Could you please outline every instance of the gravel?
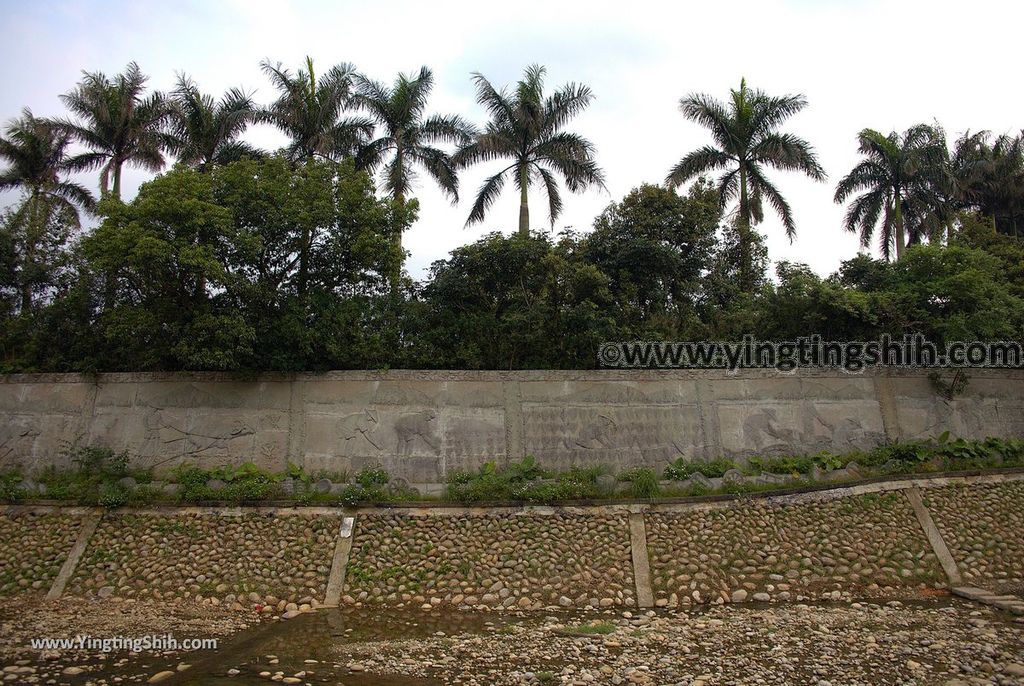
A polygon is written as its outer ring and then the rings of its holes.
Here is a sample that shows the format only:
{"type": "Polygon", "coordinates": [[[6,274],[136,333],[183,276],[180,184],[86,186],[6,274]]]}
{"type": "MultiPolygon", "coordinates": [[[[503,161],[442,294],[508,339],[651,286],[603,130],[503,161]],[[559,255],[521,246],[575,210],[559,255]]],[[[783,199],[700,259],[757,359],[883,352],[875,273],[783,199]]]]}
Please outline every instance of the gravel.
{"type": "Polygon", "coordinates": [[[959,601],[940,600],[921,603],[857,603],[827,606],[799,604],[766,607],[722,606],[640,614],[626,612],[592,617],[616,624],[615,632],[605,636],[565,637],[566,619],[553,616],[489,633],[338,645],[337,662],[357,663],[367,673],[435,678],[446,684],[480,685],[557,684],[634,684],[698,686],[748,684],[828,684],[861,685],[888,684],[1024,684],[1024,624],[959,601]]]}

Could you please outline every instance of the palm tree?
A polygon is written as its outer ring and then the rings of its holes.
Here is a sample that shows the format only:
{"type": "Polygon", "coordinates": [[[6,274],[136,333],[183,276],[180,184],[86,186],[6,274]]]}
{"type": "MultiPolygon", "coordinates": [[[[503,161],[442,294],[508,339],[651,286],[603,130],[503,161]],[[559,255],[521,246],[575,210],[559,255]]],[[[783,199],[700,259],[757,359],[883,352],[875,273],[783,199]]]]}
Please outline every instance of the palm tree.
{"type": "MultiPolygon", "coordinates": [[[[467,144],[473,131],[470,124],[457,115],[423,115],[434,83],[431,70],[423,66],[416,75],[400,74],[391,88],[360,75],[355,76],[356,90],[351,102],[354,107],[367,111],[376,124],[383,129],[381,136],[361,146],[356,156],[356,167],[373,171],[384,165],[383,185],[387,193],[396,200],[403,201],[410,192],[416,176],[412,165],[421,165],[454,203],[458,201],[458,179],[451,157],[433,144],[442,143],[467,144]]],[[[401,234],[397,233],[394,240],[401,254],[401,234]]]]}
{"type": "Polygon", "coordinates": [[[858,136],[859,151],[866,158],[859,163],[838,183],[834,197],[835,202],[842,203],[857,192],[863,191],[850,205],[845,215],[844,226],[848,231],[859,232],[862,245],[868,246],[880,221],[881,229],[879,240],[883,256],[889,260],[895,251],[896,261],[902,257],[909,238],[910,243],[918,242],[927,231],[929,221],[935,216],[937,188],[942,183],[943,163],[947,154],[944,138],[938,128],[922,124],[909,128],[902,136],[895,132],[885,135],[871,129],[863,129],[858,136]]]}
{"type": "MultiPolygon", "coordinates": [[[[79,184],[66,180],[63,176],[73,169],[65,153],[71,142],[70,135],[48,120],[37,118],[26,108],[19,119],[11,121],[6,128],[6,137],[0,137],[0,157],[10,165],[0,172],[0,192],[20,188],[26,195],[25,200],[14,216],[25,226],[24,257],[26,265],[35,265],[36,250],[51,219],[59,214],[66,218],[75,229],[80,225],[79,208],[92,212],[96,202],[90,192],[79,184]]],[[[32,282],[26,278],[21,285],[21,310],[26,313],[32,306],[32,282]]]]}
{"type": "Polygon", "coordinates": [[[173,143],[162,129],[171,116],[171,107],[162,94],[157,92],[146,95],[144,91],[147,78],[133,61],[127,67],[124,73],[110,79],[101,72],[85,73],[83,79],[74,90],[61,96],[62,101],[81,121],[62,121],[60,126],[91,151],[71,159],[76,169],[101,169],[100,182],[101,195],[106,196],[109,190],[114,197],[120,198],[122,167],[127,163],[152,171],[159,171],[164,164],[163,151],[173,143]]]}
{"type": "Polygon", "coordinates": [[[250,94],[236,88],[227,91],[219,102],[207,94],[203,94],[191,79],[181,75],[173,92],[171,130],[174,141],[174,148],[180,163],[203,168],[213,165],[220,165],[246,157],[258,157],[260,153],[250,145],[237,140],[256,116],[256,107],[250,94]]]}
{"type": "Polygon", "coordinates": [[[956,198],[963,206],[976,209],[986,216],[993,218],[997,231],[1009,235],[1024,235],[1024,133],[1017,136],[1001,135],[992,140],[990,132],[982,131],[973,134],[965,133],[955,144],[950,166],[956,198]]]}
{"type": "Polygon", "coordinates": [[[288,156],[295,161],[324,157],[334,159],[340,156],[351,156],[372,132],[372,123],[364,119],[342,118],[342,112],[347,109],[355,67],[351,64],[343,63],[333,67],[320,77],[315,74],[311,57],[307,57],[305,68],[293,74],[279,63],[274,65],[265,60],[260,65],[280,93],[278,99],[260,114],[260,119],[273,125],[290,137],[291,141],[287,149],[288,156]]]}
{"type": "Polygon", "coordinates": [[[749,89],[744,78],[738,90],[732,90],[730,99],[726,104],[706,94],[690,94],[679,101],[683,116],[709,129],[715,144],[702,147],[690,153],[674,166],[666,178],[666,186],[675,188],[692,179],[715,171],[724,170],[717,187],[722,208],[738,197],[737,231],[740,244],[740,279],[742,288],[749,293],[754,287],[751,228],[763,220],[763,201],[767,201],[780,217],[790,240],[795,236],[796,227],[788,202],[766,176],[766,168],[801,172],[815,180],[822,181],[827,177],[810,144],[798,136],[777,131],[783,122],[806,107],[807,101],[803,95],[770,96],[760,90],[749,89]]]}
{"type": "Polygon", "coordinates": [[[594,160],[595,146],[583,136],[561,130],[571,118],[583,111],[594,98],[587,86],[569,83],[546,98],[543,91],[545,67],[531,64],[513,92],[495,89],[487,79],[477,72],[473,76],[477,92],[477,102],[485,107],[492,118],[485,129],[454,156],[456,166],[463,167],[477,162],[507,159],[512,163],[487,179],[481,186],[466,225],[481,222],[499,195],[509,175],[520,192],[519,235],[529,235],[528,189],[535,182],[542,183],[548,199],[549,217],[552,225],[563,209],[556,174],[560,175],[571,192],[578,193],[592,186],[604,188],[604,174],[594,160]]]}

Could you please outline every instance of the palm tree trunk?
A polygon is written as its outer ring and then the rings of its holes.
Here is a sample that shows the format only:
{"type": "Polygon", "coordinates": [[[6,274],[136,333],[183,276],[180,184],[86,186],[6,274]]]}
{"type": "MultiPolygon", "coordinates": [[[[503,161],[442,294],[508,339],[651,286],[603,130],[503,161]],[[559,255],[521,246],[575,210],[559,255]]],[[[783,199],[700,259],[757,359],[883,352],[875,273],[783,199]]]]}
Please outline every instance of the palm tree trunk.
{"type": "MultiPolygon", "coordinates": [[[[299,249],[299,256],[296,288],[297,294],[301,297],[305,296],[308,274],[308,267],[310,251],[311,235],[311,230],[307,224],[304,224],[301,229],[301,235],[299,249]]],[[[314,161],[316,155],[311,151],[307,151],[306,158],[306,163],[309,164],[314,161]]]]}
{"type": "MultiPolygon", "coordinates": [[[[393,240],[399,257],[399,261],[397,270],[400,275],[402,265],[404,262],[404,253],[402,247],[402,231],[400,230],[395,233],[393,240]]],[[[404,179],[404,158],[401,146],[396,146],[396,163],[399,170],[399,179],[404,179]]],[[[400,190],[396,190],[394,198],[398,203],[404,203],[404,193],[400,190]]]]}
{"type": "MultiPolygon", "coordinates": [[[[404,253],[402,239],[402,227],[398,227],[392,239],[394,248],[396,255],[396,261],[390,276],[392,296],[397,296],[404,262],[404,253]]],[[[395,202],[399,204],[404,204],[404,195],[400,192],[396,192],[394,198],[395,202]]]]}
{"type": "Polygon", "coordinates": [[[121,181],[122,163],[118,160],[115,164],[113,172],[113,180],[112,195],[119,200],[121,199],[121,181]]]}
{"type": "Polygon", "coordinates": [[[521,202],[519,216],[519,225],[518,232],[520,237],[529,238],[529,219],[528,196],[528,170],[526,165],[522,165],[519,170],[520,178],[521,202]]]}
{"type": "Polygon", "coordinates": [[[740,254],[739,277],[742,290],[746,293],[752,293],[754,289],[751,236],[751,216],[747,185],[746,168],[741,164],[740,169],[740,198],[739,217],[737,223],[737,230],[739,242],[740,254]]]}
{"type": "Polygon", "coordinates": [[[895,239],[896,245],[896,261],[899,261],[903,255],[905,247],[905,230],[899,194],[897,193],[895,201],[895,213],[896,235],[895,239]]]}
{"type": "Polygon", "coordinates": [[[109,162],[101,169],[100,180],[100,193],[101,199],[107,197],[109,190],[109,184],[110,166],[113,162],[109,162]]]}
{"type": "Polygon", "coordinates": [[[38,190],[34,190],[29,200],[29,213],[27,225],[25,231],[25,252],[21,277],[21,314],[29,313],[32,308],[32,291],[31,276],[33,271],[36,249],[36,225],[38,218],[38,207],[39,197],[38,190]]]}

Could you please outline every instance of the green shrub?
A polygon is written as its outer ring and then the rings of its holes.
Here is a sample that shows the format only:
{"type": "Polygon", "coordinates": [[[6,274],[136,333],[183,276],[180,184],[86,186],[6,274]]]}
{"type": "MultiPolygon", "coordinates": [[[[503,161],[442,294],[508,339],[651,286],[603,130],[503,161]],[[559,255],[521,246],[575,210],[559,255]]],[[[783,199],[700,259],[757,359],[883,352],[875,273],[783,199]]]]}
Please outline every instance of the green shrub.
{"type": "Polygon", "coordinates": [[[261,469],[250,461],[237,467],[224,466],[209,470],[190,464],[181,465],[173,469],[172,473],[179,485],[178,498],[184,502],[196,502],[209,500],[235,502],[252,502],[270,499],[280,495],[279,482],[282,476],[273,474],[261,469]],[[208,481],[219,478],[225,485],[221,490],[213,491],[207,485],[208,481]]]}
{"type": "Polygon", "coordinates": [[[390,480],[390,476],[380,465],[372,467],[365,467],[357,473],[355,481],[365,489],[372,490],[376,487],[386,485],[390,480]]]}
{"type": "Polygon", "coordinates": [[[67,456],[72,464],[76,465],[79,477],[83,481],[94,483],[101,483],[114,481],[128,475],[128,465],[130,461],[130,457],[127,451],[116,453],[110,448],[92,446],[78,446],[70,448],[67,452],[67,456]]]}
{"type": "Polygon", "coordinates": [[[728,470],[736,468],[736,464],[729,460],[722,458],[709,461],[694,461],[681,457],[668,464],[664,471],[664,477],[669,480],[683,481],[698,473],[708,478],[721,478],[728,470]]]}
{"type": "Polygon", "coordinates": [[[171,472],[179,486],[178,498],[185,502],[195,502],[211,499],[211,493],[206,484],[213,477],[210,471],[191,464],[184,464],[173,468],[171,472]]]}
{"type": "Polygon", "coordinates": [[[639,467],[627,471],[620,474],[619,479],[630,483],[630,496],[637,499],[651,499],[656,497],[659,493],[659,486],[657,473],[652,469],[645,467],[639,467]]]}
{"type": "Polygon", "coordinates": [[[5,502],[12,502],[20,500],[23,496],[22,490],[18,489],[18,484],[24,479],[19,470],[13,469],[0,472],[0,501],[5,502]]]}
{"type": "Polygon", "coordinates": [[[807,474],[815,462],[814,458],[807,456],[789,456],[767,457],[754,456],[747,460],[749,471],[754,473],[797,474],[807,474]]]}
{"type": "Polygon", "coordinates": [[[106,508],[116,508],[126,505],[129,501],[130,494],[126,488],[116,483],[107,482],[102,485],[100,489],[97,504],[106,508]]]}

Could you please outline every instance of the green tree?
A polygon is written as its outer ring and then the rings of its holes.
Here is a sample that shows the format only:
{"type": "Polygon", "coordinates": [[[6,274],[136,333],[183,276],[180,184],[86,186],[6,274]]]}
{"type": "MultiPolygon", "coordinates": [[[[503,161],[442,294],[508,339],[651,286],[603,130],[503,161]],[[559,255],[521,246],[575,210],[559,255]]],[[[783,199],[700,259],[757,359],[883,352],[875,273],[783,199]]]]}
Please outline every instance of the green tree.
{"type": "Polygon", "coordinates": [[[935,218],[939,198],[936,191],[943,181],[946,152],[944,136],[937,127],[918,125],[907,130],[902,136],[895,132],[885,135],[871,129],[863,129],[858,136],[859,150],[864,157],[837,185],[834,198],[836,203],[842,203],[857,193],[861,193],[851,203],[845,215],[844,226],[849,232],[859,232],[862,246],[868,246],[880,224],[879,243],[884,258],[900,260],[908,243],[916,243],[929,233],[929,221],[935,218]]]}
{"type": "Polygon", "coordinates": [[[886,316],[892,314],[891,300],[886,290],[874,291],[846,286],[838,274],[823,280],[805,264],[781,262],[776,266],[777,285],[769,284],[759,305],[757,330],[761,339],[788,341],[818,333],[825,341],[858,341],[877,340],[881,330],[880,324],[886,316]]]}
{"type": "Polygon", "coordinates": [[[373,126],[369,120],[358,118],[347,118],[342,115],[348,107],[355,67],[347,62],[331,67],[325,74],[318,76],[314,70],[312,58],[306,57],[305,69],[300,69],[294,74],[279,63],[273,64],[266,60],[261,63],[261,67],[279,93],[277,100],[260,113],[259,120],[272,124],[291,139],[286,149],[289,158],[298,161],[318,157],[332,159],[354,155],[360,146],[372,134],[373,126]]]}
{"type": "Polygon", "coordinates": [[[0,191],[11,190],[21,191],[23,199],[14,210],[4,215],[3,228],[13,259],[9,280],[17,285],[22,313],[33,309],[34,295],[51,285],[55,259],[63,251],[72,230],[80,226],[79,208],[90,211],[96,206],[91,193],[79,184],[67,180],[65,175],[73,169],[67,155],[67,149],[71,142],[69,134],[62,131],[50,121],[34,117],[29,109],[24,109],[21,117],[9,123],[4,136],[0,138],[0,158],[10,165],[0,172],[0,191]]]}
{"type": "Polygon", "coordinates": [[[245,157],[254,158],[260,156],[260,151],[237,139],[256,118],[256,106],[251,96],[240,89],[229,89],[218,102],[210,95],[202,93],[194,82],[182,74],[173,93],[171,125],[174,151],[180,163],[202,169],[215,165],[222,165],[245,157]]]}
{"type": "MultiPolygon", "coordinates": [[[[374,172],[383,165],[383,187],[391,197],[402,203],[411,192],[416,176],[414,166],[421,166],[454,203],[458,201],[458,182],[457,173],[449,154],[435,146],[439,143],[465,145],[473,131],[470,124],[457,115],[425,115],[426,105],[434,84],[432,72],[425,66],[415,75],[400,74],[391,88],[360,75],[355,76],[356,89],[351,101],[352,106],[364,110],[382,130],[380,136],[362,145],[356,156],[356,167],[374,172]]],[[[401,234],[396,234],[396,245],[401,255],[401,234]]]]}
{"type": "Polygon", "coordinates": [[[1001,135],[992,140],[991,135],[987,130],[972,134],[967,132],[955,143],[950,165],[957,197],[965,208],[975,209],[994,220],[996,230],[1009,236],[1024,237],[1024,134],[1016,136],[1001,135]]]}
{"type": "Polygon", "coordinates": [[[710,268],[701,281],[702,286],[698,303],[698,313],[701,329],[689,337],[696,339],[737,340],[745,334],[758,331],[758,317],[761,307],[761,297],[768,284],[767,270],[769,262],[764,238],[760,233],[751,231],[741,238],[737,221],[723,223],[710,260],[710,268]],[[749,255],[752,285],[745,286],[740,276],[742,266],[749,255]]]}
{"type": "Polygon", "coordinates": [[[111,79],[101,72],[85,73],[82,80],[73,91],[60,96],[65,105],[79,120],[61,120],[61,127],[90,151],[70,159],[75,168],[81,170],[100,169],[100,183],[101,197],[109,193],[120,199],[122,167],[126,164],[138,166],[150,171],[159,171],[164,165],[164,152],[174,143],[164,129],[172,114],[172,107],[160,92],[145,94],[146,77],[136,63],[132,61],[123,73],[111,79]]]}
{"type": "Polygon", "coordinates": [[[217,205],[209,176],[190,169],[177,169],[143,185],[132,203],[109,203],[103,208],[106,216],[101,225],[82,241],[83,253],[91,270],[103,276],[105,296],[98,317],[98,343],[103,352],[102,365],[120,369],[235,369],[252,351],[254,334],[250,324],[228,305],[223,294],[233,286],[233,279],[223,259],[223,253],[237,243],[229,211],[217,205]]]}
{"type": "Polygon", "coordinates": [[[432,265],[431,279],[422,293],[427,312],[423,317],[421,334],[417,339],[420,366],[483,369],[550,368],[586,368],[595,366],[598,343],[613,339],[615,330],[607,277],[582,258],[574,240],[567,238],[554,245],[546,236],[505,236],[495,233],[454,251],[449,259],[432,265]]]}
{"type": "Polygon", "coordinates": [[[256,329],[258,343],[251,364],[254,368],[290,370],[388,366],[397,348],[392,320],[380,303],[389,298],[389,279],[399,261],[392,239],[415,219],[416,203],[376,198],[372,179],[364,172],[356,171],[350,159],[340,163],[319,159],[296,166],[276,155],[259,161],[243,160],[211,171],[215,202],[230,211],[235,231],[223,259],[235,277],[227,294],[256,329]]]}
{"type": "Polygon", "coordinates": [[[616,300],[616,320],[628,329],[624,336],[639,338],[659,337],[669,339],[682,334],[687,322],[693,319],[703,277],[709,269],[719,221],[721,216],[717,194],[708,183],[694,184],[685,198],[662,187],[646,184],[634,189],[619,202],[613,203],[595,220],[594,229],[583,241],[583,256],[610,278],[610,289],[616,300]]]}
{"type": "Polygon", "coordinates": [[[241,260],[235,268],[251,276],[246,279],[258,293],[274,299],[283,294],[301,296],[312,289],[340,289],[339,293],[348,294],[345,284],[357,282],[376,291],[387,274],[392,273],[398,258],[393,249],[393,232],[403,230],[415,216],[415,204],[380,200],[375,197],[372,181],[365,173],[355,171],[350,161],[341,164],[325,160],[317,160],[296,166],[277,156],[258,161],[243,160],[212,171],[217,203],[230,210],[237,229],[233,259],[241,260]]]}
{"type": "Polygon", "coordinates": [[[1007,279],[1011,293],[1019,298],[1024,298],[1024,239],[995,230],[995,218],[976,212],[964,212],[958,218],[955,232],[949,244],[981,250],[997,258],[1001,264],[1000,271],[1007,279]]]}
{"type": "Polygon", "coordinates": [[[675,188],[695,177],[720,170],[725,170],[718,183],[718,193],[723,207],[738,198],[737,224],[741,249],[739,277],[744,290],[751,293],[754,286],[751,228],[763,220],[763,202],[767,201],[780,217],[790,239],[795,235],[796,227],[789,204],[767,177],[767,169],[800,171],[815,180],[822,181],[827,177],[808,142],[797,136],[776,131],[785,120],[802,110],[808,103],[803,95],[770,96],[762,91],[748,88],[744,78],[738,90],[732,90],[730,99],[726,104],[706,94],[690,94],[680,100],[680,110],[685,117],[709,129],[715,144],[702,147],[688,154],[673,167],[665,181],[670,188],[675,188]]]}
{"type": "Polygon", "coordinates": [[[466,225],[481,222],[499,195],[509,176],[520,192],[519,234],[524,237],[529,234],[528,190],[534,182],[542,185],[548,198],[549,218],[553,226],[563,207],[556,174],[561,176],[570,191],[576,193],[593,186],[604,188],[604,174],[594,161],[595,149],[592,143],[582,136],[562,130],[572,118],[583,111],[594,99],[588,86],[569,83],[548,96],[544,95],[544,66],[529,66],[513,91],[497,90],[481,73],[474,74],[478,103],[484,106],[491,118],[485,129],[455,155],[456,164],[460,167],[497,160],[512,160],[510,164],[485,180],[479,190],[466,225]]]}

